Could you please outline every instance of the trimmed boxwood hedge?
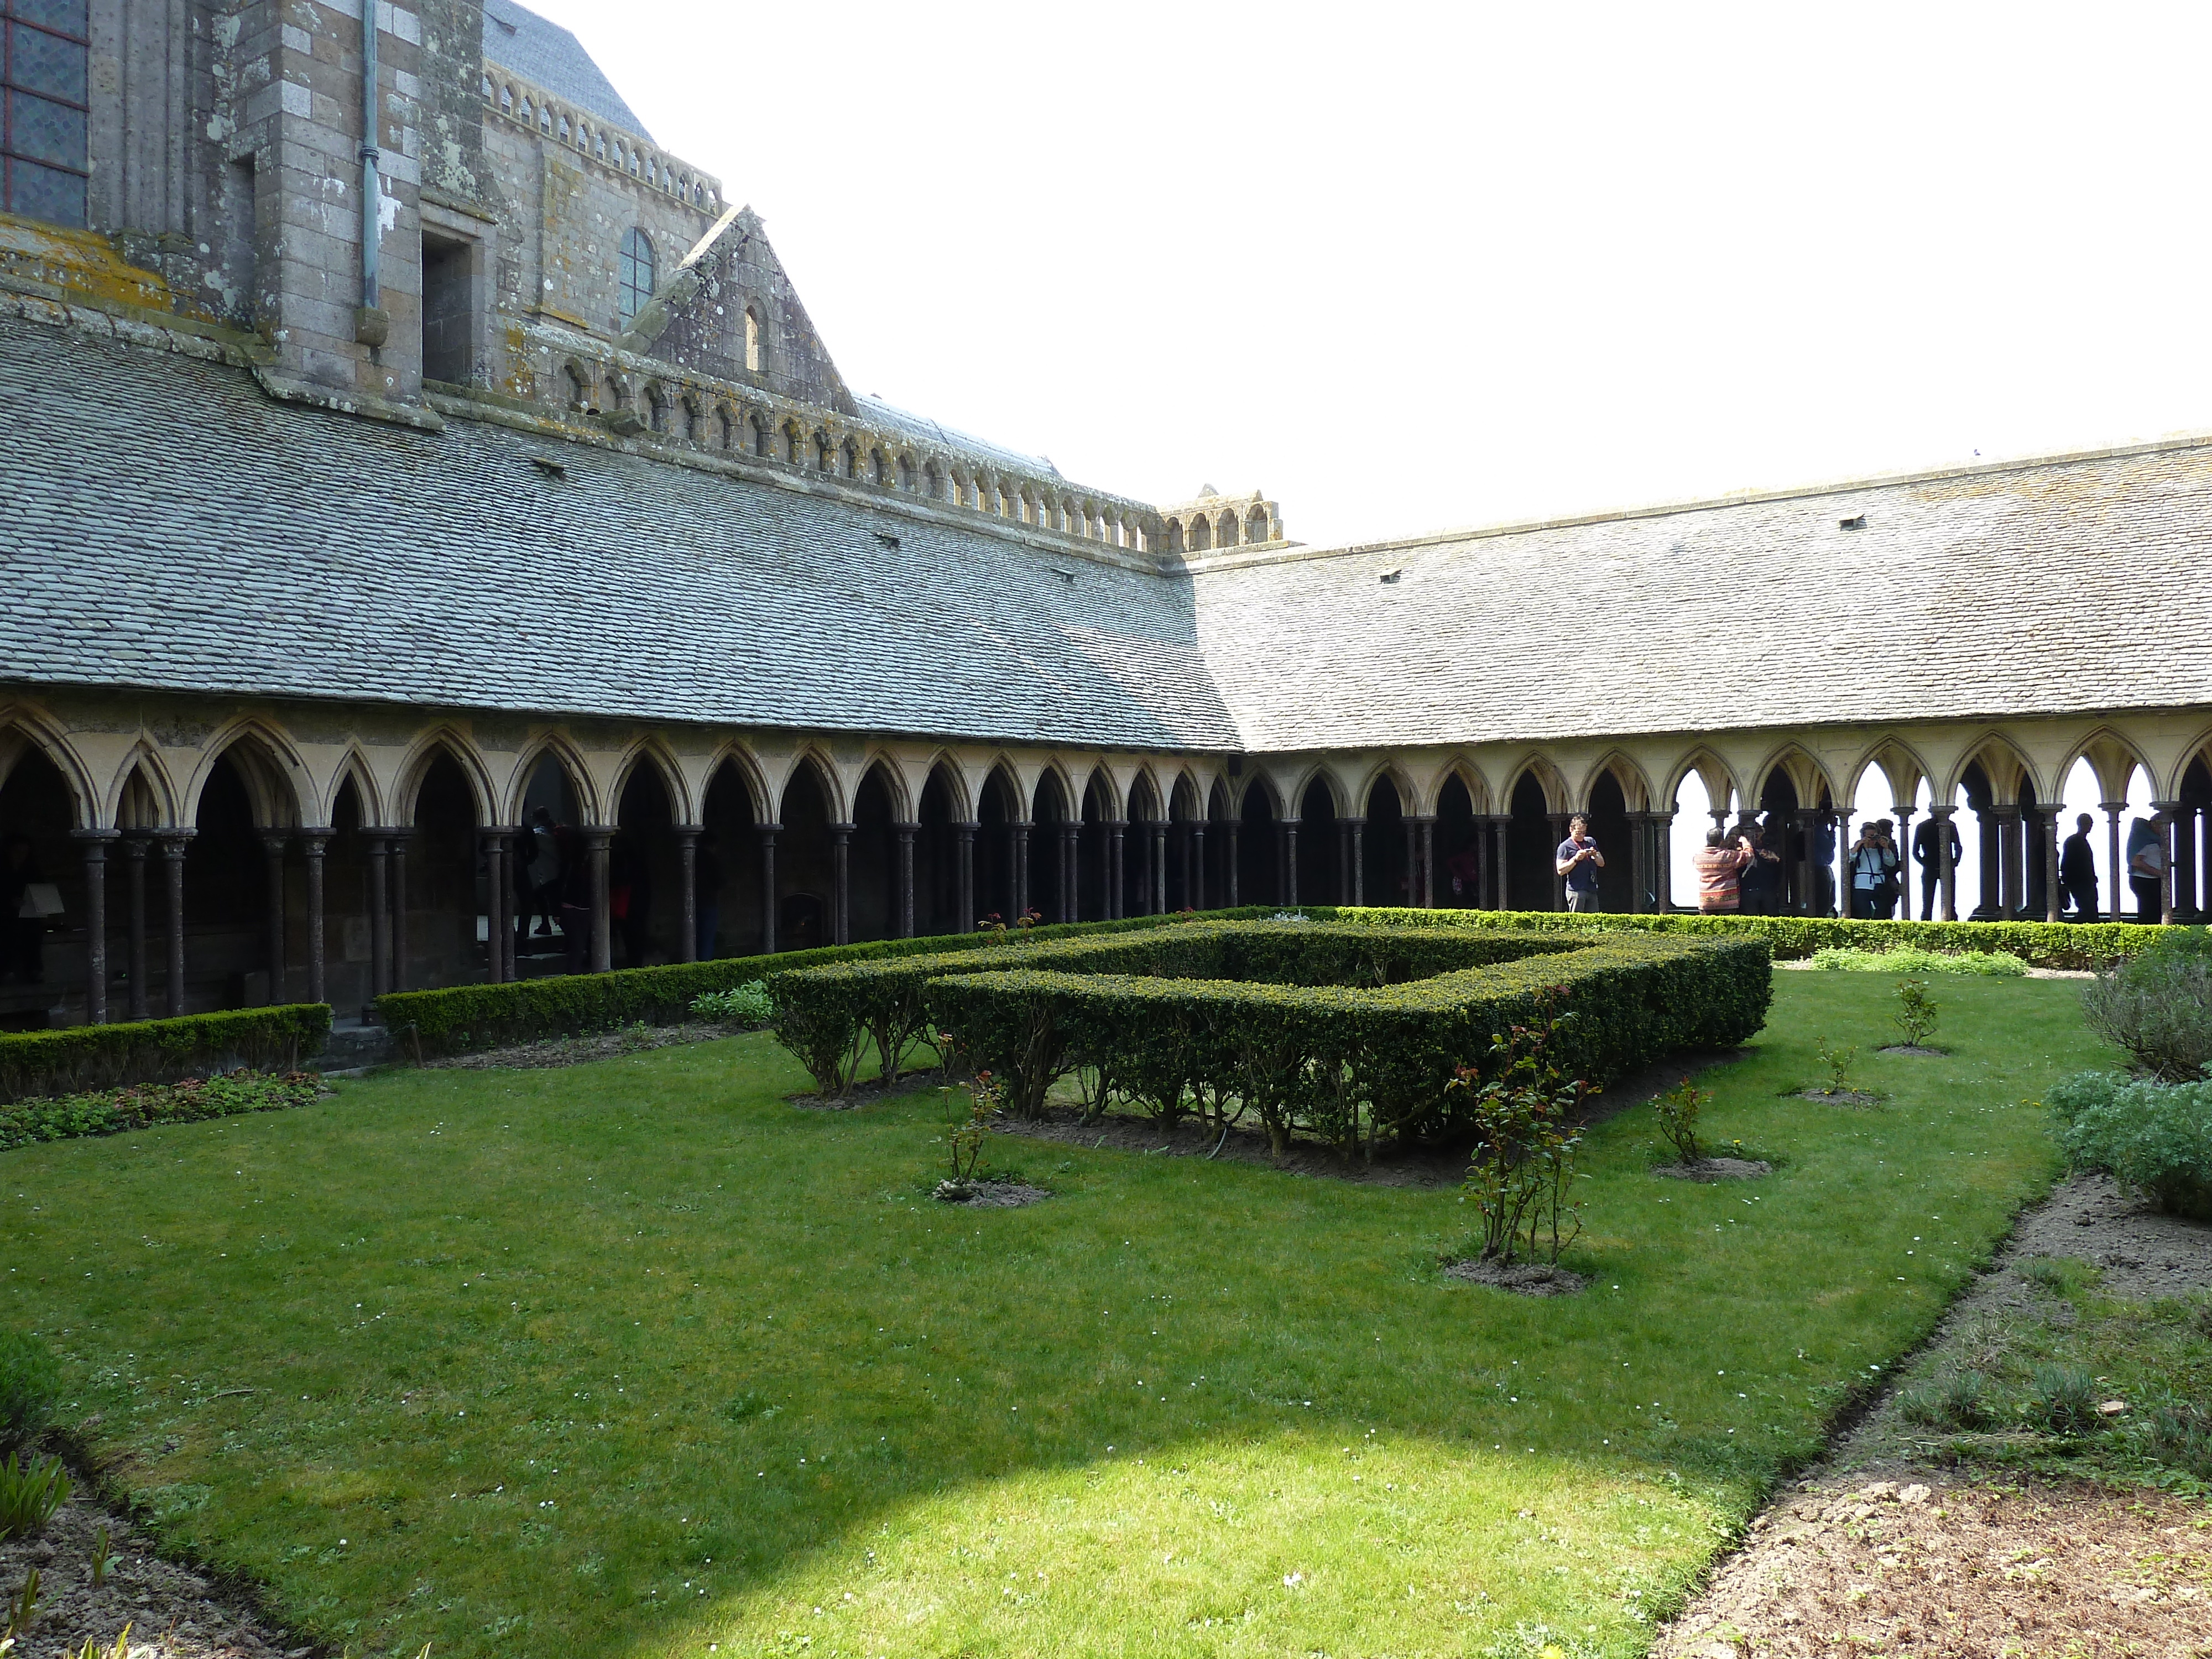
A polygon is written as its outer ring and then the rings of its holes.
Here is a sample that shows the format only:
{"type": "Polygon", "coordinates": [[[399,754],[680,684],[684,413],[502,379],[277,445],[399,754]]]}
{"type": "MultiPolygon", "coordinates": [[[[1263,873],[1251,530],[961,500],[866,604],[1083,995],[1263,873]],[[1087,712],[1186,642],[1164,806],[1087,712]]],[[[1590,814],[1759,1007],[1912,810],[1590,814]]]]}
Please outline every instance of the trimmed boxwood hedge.
{"type": "Polygon", "coordinates": [[[1000,1079],[1015,1110],[1035,1113],[1054,1080],[1081,1066],[1097,1070],[1101,1088],[1159,1110],[1181,1110],[1187,1100],[1237,1101],[1260,1115],[1279,1147],[1295,1127],[1347,1145],[1363,1139],[1463,1137],[1444,1089],[1459,1066],[1486,1061],[1492,1036],[1534,1014],[1542,1001],[1574,1016],[1561,1034],[1561,1065],[1599,1084],[1679,1048],[1735,1047],[1761,1027],[1771,995],[1768,948],[1760,939],[1688,939],[1620,933],[1593,939],[1522,931],[1249,921],[1192,922],[1136,938],[1084,939],[789,971],[769,979],[782,1028],[807,1025],[818,1041],[883,1024],[929,1023],[952,1034],[965,1060],[1000,1079]]]}
{"type": "Polygon", "coordinates": [[[331,1011],[327,1005],[307,1003],[135,1022],[72,1027],[52,1030],[0,1034],[0,1100],[9,1101],[137,1084],[173,1082],[243,1066],[289,1071],[319,1051],[331,1026],[331,1011]]]}
{"type": "MultiPolygon", "coordinates": [[[[692,1001],[702,994],[732,989],[782,970],[841,962],[956,953],[991,946],[991,939],[977,934],[878,941],[797,951],[574,975],[554,975],[501,984],[477,984],[384,994],[374,1002],[378,1019],[396,1036],[401,1054],[447,1054],[538,1039],[584,1034],[638,1023],[665,1025],[688,1019],[692,1001]]],[[[1159,927],[1171,919],[1149,916],[1116,921],[1046,927],[1007,937],[1020,949],[1048,939],[1159,927]]]]}
{"type": "Polygon", "coordinates": [[[1307,906],[1301,912],[1312,918],[1391,925],[1561,932],[1632,931],[1666,935],[1757,937],[1766,940],[1775,960],[1802,960],[1826,947],[1881,951],[1910,946],[1949,954],[2002,951],[2017,956],[2034,967],[2096,970],[2148,949],[2158,941],[2189,929],[2129,923],[1967,922],[1882,921],[1818,917],[1494,911],[1307,906]]]}

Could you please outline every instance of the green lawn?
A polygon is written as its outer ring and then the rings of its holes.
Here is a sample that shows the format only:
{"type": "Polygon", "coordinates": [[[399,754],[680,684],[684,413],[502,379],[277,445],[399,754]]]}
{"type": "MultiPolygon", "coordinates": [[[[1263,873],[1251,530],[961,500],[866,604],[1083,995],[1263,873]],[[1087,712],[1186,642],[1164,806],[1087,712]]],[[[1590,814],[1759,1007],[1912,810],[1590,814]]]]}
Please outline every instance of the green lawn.
{"type": "Polygon", "coordinates": [[[305,1109],[22,1149],[0,1157],[0,1319],[47,1334],[68,1358],[88,1439],[179,1548],[259,1581],[284,1619],[362,1654],[520,1655],[1218,1655],[1629,1654],[1782,1468],[1814,1453],[1827,1414],[1917,1339],[2055,1164],[2034,1100],[2049,1077],[2104,1060],[2063,981],[1942,983],[1948,1060],[1866,1059],[1863,1076],[1892,1101],[1862,1111],[1781,1097],[1816,1076],[1813,1041],[1887,1041],[1887,977],[1781,973],[1773,1020],[1749,1059],[1714,1074],[1714,1133],[1781,1165],[1762,1183],[1702,1187],[1656,1179],[1649,1110],[1621,1116],[1593,1138],[1583,1297],[1538,1302],[1442,1279],[1434,1256],[1466,1224],[1454,1194],[1346,1185],[1248,1167],[1006,1140],[993,1152],[1059,1195],[1022,1211],[953,1212],[928,1201],[939,1109],[933,1094],[849,1113],[793,1110],[803,1075],[764,1035],[646,1053],[560,1072],[392,1072],[305,1109]]]}

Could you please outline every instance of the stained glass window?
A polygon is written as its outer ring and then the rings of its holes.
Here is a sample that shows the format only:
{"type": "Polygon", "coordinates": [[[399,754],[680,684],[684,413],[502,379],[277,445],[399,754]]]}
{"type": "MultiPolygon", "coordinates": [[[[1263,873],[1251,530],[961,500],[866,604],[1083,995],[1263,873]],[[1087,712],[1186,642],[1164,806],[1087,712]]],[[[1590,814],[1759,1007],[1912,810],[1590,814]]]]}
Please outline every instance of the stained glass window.
{"type": "Polygon", "coordinates": [[[88,0],[0,0],[0,210],[62,224],[86,223],[88,161],[88,0]]]}

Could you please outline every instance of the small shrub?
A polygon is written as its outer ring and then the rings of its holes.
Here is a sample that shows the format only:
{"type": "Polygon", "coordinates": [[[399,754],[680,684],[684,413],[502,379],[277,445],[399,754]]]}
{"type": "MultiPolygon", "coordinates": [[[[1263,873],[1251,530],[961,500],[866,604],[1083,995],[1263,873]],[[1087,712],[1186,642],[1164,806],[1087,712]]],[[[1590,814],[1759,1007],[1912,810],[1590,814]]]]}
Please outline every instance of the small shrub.
{"type": "Polygon", "coordinates": [[[1979,1371],[1967,1370],[1924,1382],[1906,1392],[1901,1400],[1900,1407],[1908,1419],[1933,1426],[1969,1431],[1983,1427],[1990,1420],[1986,1380],[1979,1371]]]}
{"type": "Polygon", "coordinates": [[[1703,1109],[1712,1099],[1711,1091],[1696,1088],[1686,1075],[1673,1088],[1656,1098],[1653,1103],[1662,1135],[1683,1164],[1698,1164],[1705,1156],[1697,1135],[1697,1126],[1703,1109]]]}
{"type": "Polygon", "coordinates": [[[2162,1081],[2177,1084],[2204,1077],[2212,1063],[2212,954],[2197,947],[2161,942],[2163,948],[2154,948],[2091,981],[2083,989],[2083,1012],[2092,1029],[2129,1053],[2142,1072],[2162,1081]]]}
{"type": "Polygon", "coordinates": [[[59,1366],[49,1348],[35,1336],[0,1329],[0,1461],[28,1450],[51,1423],[61,1394],[59,1366]]]}
{"type": "Polygon", "coordinates": [[[14,1458],[0,1460],[0,1542],[18,1536],[34,1536],[41,1531],[72,1490],[62,1462],[58,1456],[42,1461],[27,1456],[19,1461],[14,1458]]]}
{"type": "Polygon", "coordinates": [[[1953,954],[1909,945],[1887,951],[1844,946],[1824,948],[1813,952],[1808,960],[1813,967],[1824,970],[2019,977],[2027,975],[2030,963],[2017,955],[1996,951],[1975,951],[1953,954]]]}
{"type": "Polygon", "coordinates": [[[0,1152],[37,1142],[127,1132],[162,1123],[185,1122],[253,1112],[290,1109],[311,1103],[321,1091],[320,1079],[313,1073],[268,1073],[243,1071],[172,1084],[148,1084],[53,1097],[25,1099],[0,1106],[0,1152]]]}
{"type": "Polygon", "coordinates": [[[0,1656],[4,1656],[27,1634],[36,1614],[40,1601],[40,1573],[34,1565],[28,1569],[25,1582],[0,1609],[5,1618],[0,1620],[0,1656]]]}
{"type": "Polygon", "coordinates": [[[2183,1470],[2201,1480],[2212,1480],[2212,1409],[2194,1401],[2180,1401],[2168,1403],[2151,1412],[2142,1434],[2150,1455],[2161,1462],[2183,1470]]]}
{"type": "Polygon", "coordinates": [[[2212,1221],[2212,1080],[2168,1085],[2106,1073],[2080,1074],[2055,1085],[2048,1097],[2058,1125],[2057,1139],[2073,1170],[2105,1172],[2142,1192],[2157,1209],[2212,1221]]]}
{"type": "Polygon", "coordinates": [[[1826,1037],[1816,1038],[1816,1049],[1821,1066],[1827,1074],[1826,1091],[1832,1094],[1852,1093],[1851,1073],[1856,1051],[1849,1046],[1832,1045],[1826,1037]]]}
{"type": "Polygon", "coordinates": [[[1893,1017],[1907,1046],[1924,1047],[1933,1036],[1937,1022],[1938,1006],[1924,979],[1908,977],[1899,981],[1895,992],[1898,1006],[1893,1017]]]}
{"type": "Polygon", "coordinates": [[[2085,1434],[2100,1425],[2095,1384],[2089,1373],[2079,1367],[2058,1363],[2036,1365],[2032,1374],[2027,1416],[2033,1425],[2056,1435],[2085,1434]]]}
{"type": "Polygon", "coordinates": [[[1003,1107],[1005,1092],[987,1070],[978,1072],[964,1091],[948,1085],[941,1089],[951,1185],[963,1188],[975,1176],[992,1122],[1003,1107]],[[965,1092],[964,1105],[959,1097],[965,1092]]]}
{"type": "Polygon", "coordinates": [[[702,1018],[756,1028],[768,1024],[773,1014],[773,1005],[763,980],[755,980],[728,989],[702,993],[692,1000],[690,1012],[702,1018]]]}
{"type": "Polygon", "coordinates": [[[111,1548],[111,1534],[108,1527],[103,1523],[97,1528],[93,1548],[88,1559],[90,1583],[95,1589],[103,1586],[109,1574],[120,1561],[111,1548]]]}
{"type": "Polygon", "coordinates": [[[830,1000],[771,994],[773,1004],[769,1028],[779,1043],[795,1056],[814,1079],[817,1092],[828,1097],[847,1093],[855,1078],[867,1045],[867,1031],[850,1006],[830,1000]]]}
{"type": "Polygon", "coordinates": [[[1581,1202],[1572,1194],[1581,1136],[1574,1127],[1592,1085],[1565,1077],[1555,1059],[1559,1033],[1576,1015],[1553,1012],[1550,999],[1543,998],[1533,1021],[1494,1036],[1488,1065],[1462,1067],[1447,1091],[1466,1095],[1477,1137],[1472,1164],[1463,1185],[1463,1200],[1476,1204],[1483,1225],[1482,1260],[1510,1267],[1517,1257],[1556,1264],[1561,1252],[1582,1231],[1581,1202]]]}
{"type": "Polygon", "coordinates": [[[240,1066],[291,1070],[321,1050],[330,1026],[331,1011],[327,1005],[312,1004],[230,1011],[161,1019],[85,1025],[48,1030],[0,1033],[0,1101],[135,1084],[168,1083],[240,1066]]]}

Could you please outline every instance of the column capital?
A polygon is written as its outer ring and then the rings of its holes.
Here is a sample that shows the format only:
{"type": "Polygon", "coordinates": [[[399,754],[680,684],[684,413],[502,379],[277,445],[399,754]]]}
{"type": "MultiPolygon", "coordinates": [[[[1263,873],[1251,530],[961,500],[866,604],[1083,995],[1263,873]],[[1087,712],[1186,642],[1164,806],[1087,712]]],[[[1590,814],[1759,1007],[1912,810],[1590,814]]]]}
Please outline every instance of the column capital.
{"type": "Polygon", "coordinates": [[[143,862],[145,859],[151,845],[151,837],[144,832],[134,830],[118,831],[120,837],[119,850],[125,858],[143,862]]]}
{"type": "Polygon", "coordinates": [[[1111,830],[1126,830],[1131,821],[1127,819],[1100,819],[1101,827],[1111,830]]]}
{"type": "Polygon", "coordinates": [[[833,837],[840,839],[848,838],[854,831],[856,826],[853,822],[833,822],[827,826],[833,837]]]}
{"type": "Polygon", "coordinates": [[[894,821],[891,826],[894,830],[902,836],[910,836],[917,833],[921,827],[918,822],[894,821]]]}
{"type": "MultiPolygon", "coordinates": [[[[604,850],[609,846],[616,833],[616,827],[608,825],[579,826],[579,833],[582,836],[589,850],[596,851],[604,850]]],[[[487,834],[498,833],[513,834],[512,830],[499,831],[487,830],[487,834]]]]}
{"type": "Polygon", "coordinates": [[[965,836],[972,836],[981,829],[980,822],[972,820],[953,820],[949,823],[949,827],[965,836]]]}
{"type": "Polygon", "coordinates": [[[2149,803],[2153,810],[2161,815],[2171,816],[2179,812],[2183,809],[2185,804],[2178,800],[2160,800],[2154,799],[2149,803]]]}
{"type": "Polygon", "coordinates": [[[122,831],[113,829],[74,829],[70,832],[72,839],[89,848],[102,848],[123,839],[122,831]]]}
{"type": "Polygon", "coordinates": [[[1369,820],[1363,815],[1351,815],[1340,817],[1338,821],[1340,824],[1350,826],[1364,826],[1369,820]]]}
{"type": "Polygon", "coordinates": [[[1942,820],[1948,820],[1958,809],[1954,804],[1939,803],[1933,803],[1928,810],[1931,816],[1942,820]]]}
{"type": "Polygon", "coordinates": [[[329,842],[335,836],[335,830],[328,827],[303,828],[295,832],[306,853],[311,857],[321,857],[329,842]]]}
{"type": "Polygon", "coordinates": [[[679,837],[695,837],[705,832],[706,825],[682,823],[671,825],[671,832],[679,837]]]}

